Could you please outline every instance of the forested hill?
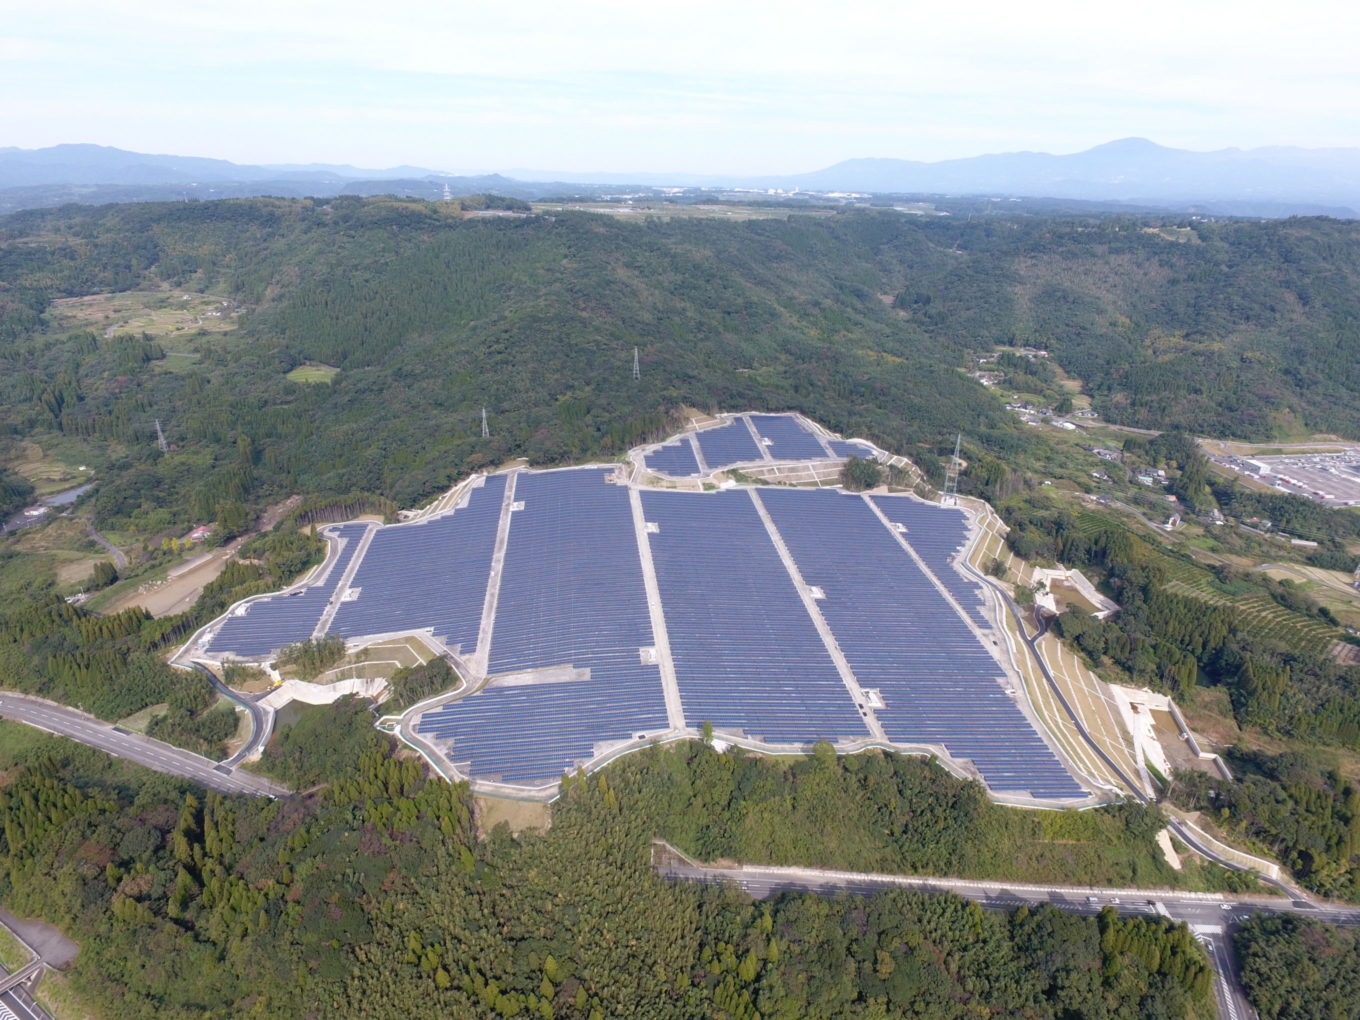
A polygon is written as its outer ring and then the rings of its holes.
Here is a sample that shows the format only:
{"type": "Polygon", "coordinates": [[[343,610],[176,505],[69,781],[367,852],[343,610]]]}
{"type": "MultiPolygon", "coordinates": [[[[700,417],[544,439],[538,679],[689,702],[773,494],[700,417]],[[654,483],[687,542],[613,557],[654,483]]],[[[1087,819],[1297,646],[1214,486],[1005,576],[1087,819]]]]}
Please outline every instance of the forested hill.
{"type": "Polygon", "coordinates": [[[1096,394],[1096,405],[1115,421],[1253,438],[1300,426],[1360,436],[1360,226],[1327,220],[1184,224],[1159,221],[911,218],[886,210],[767,218],[622,221],[596,215],[470,217],[453,205],[387,199],[253,200],[37,210],[0,220],[0,413],[11,436],[58,431],[111,458],[97,512],[126,522],[151,505],[206,520],[224,503],[256,503],[286,491],[377,492],[406,503],[481,465],[524,454],[539,463],[612,453],[662,432],[676,407],[800,409],[835,429],[867,435],[898,449],[940,444],[959,429],[1000,454],[1030,443],[989,393],[959,372],[970,356],[1011,340],[1047,347],[1096,394]],[[112,291],[224,296],[240,328],[155,335],[83,330],[54,300],[112,291]],[[305,385],[285,377],[304,362],[339,368],[329,383],[305,385]],[[170,456],[156,452],[149,429],[155,417],[169,423],[170,456]],[[641,348],[642,379],[631,380],[633,346],[641,348]],[[492,439],[480,439],[481,407],[489,410],[492,439]]]}

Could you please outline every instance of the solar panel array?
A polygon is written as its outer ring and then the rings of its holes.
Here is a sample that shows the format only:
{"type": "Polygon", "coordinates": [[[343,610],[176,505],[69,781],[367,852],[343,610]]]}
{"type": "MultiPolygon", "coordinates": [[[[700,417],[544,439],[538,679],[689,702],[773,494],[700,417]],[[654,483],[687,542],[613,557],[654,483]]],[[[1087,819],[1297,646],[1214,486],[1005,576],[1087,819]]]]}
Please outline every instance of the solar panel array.
{"type": "Polygon", "coordinates": [[[277,595],[248,604],[244,614],[227,618],[211,641],[210,651],[215,654],[229,653],[241,657],[268,655],[284,647],[310,638],[359,545],[360,538],[371,524],[347,524],[335,530],[342,546],[338,558],[329,568],[322,582],[290,595],[277,595]]]}
{"type": "Polygon", "coordinates": [[[904,497],[873,497],[875,503],[889,520],[904,525],[908,530],[904,536],[912,547],[959,604],[980,624],[988,625],[983,592],[980,584],[961,573],[954,563],[967,542],[969,524],[962,509],[927,504],[904,497]]]}
{"type": "MultiPolygon", "coordinates": [[[[718,470],[735,464],[750,463],[767,459],[796,462],[851,457],[872,458],[875,452],[865,444],[853,441],[829,440],[825,443],[796,416],[787,413],[738,415],[725,425],[693,433],[709,470],[718,470]],[[761,438],[760,444],[752,437],[748,421],[761,438]]],[[[691,477],[704,473],[694,453],[690,436],[683,436],[646,454],[643,460],[648,469],[677,478],[691,477]]]]}
{"type": "MultiPolygon", "coordinates": [[[[1005,672],[969,622],[955,613],[937,584],[979,623],[987,625],[981,586],[954,568],[969,527],[964,512],[896,496],[865,497],[823,490],[764,487],[759,496],[805,582],[822,590],[811,615],[748,489],[704,493],[644,490],[640,495],[675,675],[686,722],[777,744],[805,746],[817,740],[855,741],[871,733],[817,627],[820,614],[861,687],[879,690],[885,704],[873,711],[891,742],[943,745],[954,758],[971,760],[992,789],[1049,798],[1078,798],[1084,793],[1007,691],[1005,672]],[[873,510],[908,530],[897,536],[873,510]],[[907,541],[925,569],[901,546],[907,541]]],[[[550,781],[597,756],[603,747],[669,730],[660,666],[648,662],[655,644],[628,487],[609,482],[612,467],[519,473],[488,651],[488,685],[476,694],[425,713],[415,723],[419,735],[446,743],[450,759],[472,777],[513,783],[550,781]]],[[[329,631],[349,637],[426,629],[470,655],[479,633],[508,475],[494,475],[470,492],[466,505],[433,520],[377,529],[349,585],[360,593],[337,607],[329,631]]],[[[258,657],[312,636],[370,524],[348,524],[335,529],[341,549],[318,585],[248,604],[244,614],[223,620],[210,651],[258,657]]],[[[748,416],[779,460],[825,459],[822,442],[790,415],[748,416]]],[[[761,452],[743,415],[727,425],[694,434],[711,468],[760,459],[761,452]]],[[[648,453],[647,466],[679,477],[699,472],[688,437],[648,453]]],[[[866,445],[836,440],[827,443],[836,455],[871,453],[866,445]]]]}
{"type": "Polygon", "coordinates": [[[695,434],[705,461],[711,470],[717,470],[734,464],[761,461],[764,455],[752,435],[743,417],[738,417],[730,424],[700,431],[695,434]]]}
{"type": "Polygon", "coordinates": [[[430,627],[434,635],[471,654],[478,634],[497,531],[508,475],[489,475],[483,484],[470,491],[466,505],[450,513],[424,522],[383,527],[374,536],[349,586],[360,589],[357,599],[340,604],[329,632],[351,637],[430,627]]]}
{"type": "MultiPolygon", "coordinates": [[[[952,757],[970,759],[993,790],[1027,792],[1038,798],[1080,797],[1084,793],[1003,688],[1004,671],[861,497],[829,491],[769,489],[760,495],[807,584],[821,587],[826,597],[817,603],[861,686],[878,689],[886,706],[875,711],[890,741],[944,745],[952,757]]],[[[929,523],[952,525],[950,517],[920,523],[912,539],[930,537],[929,523]]],[[[886,497],[878,503],[900,501],[903,497],[886,497]]]]}
{"type": "Polygon", "coordinates": [[[649,469],[676,477],[688,477],[700,474],[699,465],[689,438],[684,436],[676,442],[662,446],[645,457],[644,462],[649,469]]]}
{"type": "Polygon", "coordinates": [[[450,760],[465,764],[471,775],[509,782],[550,779],[592,757],[596,743],[623,740],[669,728],[658,666],[642,662],[641,649],[654,645],[627,487],[606,483],[607,469],[591,468],[525,473],[517,480],[515,496],[525,506],[513,513],[491,641],[488,673],[494,675],[563,666],[589,670],[589,682],[542,683],[520,686],[492,686],[474,696],[424,714],[416,730],[426,737],[453,738],[450,760]]]}
{"type": "Polygon", "coordinates": [[[641,496],[646,519],[660,528],[649,537],[677,682],[687,722],[694,727],[706,721],[717,728],[780,744],[863,738],[868,732],[783,563],[746,489],[708,494],[645,492],[641,496]]]}
{"type": "Polygon", "coordinates": [[[768,450],[771,456],[780,460],[804,460],[827,459],[827,452],[818,437],[806,429],[800,421],[791,415],[762,415],[755,414],[748,416],[762,438],[771,440],[768,450]]]}
{"type": "Polygon", "coordinates": [[[873,450],[866,444],[856,441],[828,440],[827,444],[835,456],[844,458],[855,457],[863,459],[872,459],[875,455],[873,450]]]}

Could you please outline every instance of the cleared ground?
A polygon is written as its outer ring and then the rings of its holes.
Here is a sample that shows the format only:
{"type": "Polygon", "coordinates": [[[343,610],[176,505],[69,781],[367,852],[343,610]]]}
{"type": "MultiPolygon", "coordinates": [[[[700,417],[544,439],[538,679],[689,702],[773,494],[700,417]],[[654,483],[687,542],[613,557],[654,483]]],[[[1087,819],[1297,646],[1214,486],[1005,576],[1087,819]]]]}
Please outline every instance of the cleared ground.
{"type": "Polygon", "coordinates": [[[548,803],[478,795],[474,797],[476,823],[480,834],[485,837],[499,824],[505,823],[512,833],[517,834],[526,831],[543,832],[551,826],[551,807],[548,803]]]}
{"type": "Polygon", "coordinates": [[[223,296],[167,289],[152,291],[135,291],[54,300],[50,314],[54,325],[58,329],[90,329],[109,336],[119,333],[147,334],[156,338],[172,338],[179,334],[227,332],[236,328],[238,313],[236,304],[223,296]]]}
{"type": "Polygon", "coordinates": [[[110,602],[106,611],[113,612],[137,606],[144,608],[156,618],[185,611],[193,605],[205,586],[222,573],[233,554],[233,548],[224,547],[203,553],[189,561],[171,568],[164,579],[145,582],[136,589],[126,592],[110,602]]]}
{"type": "Polygon", "coordinates": [[[319,364],[307,364],[298,366],[287,373],[286,378],[294,382],[307,384],[318,383],[330,383],[338,373],[340,369],[327,365],[319,364]]]}

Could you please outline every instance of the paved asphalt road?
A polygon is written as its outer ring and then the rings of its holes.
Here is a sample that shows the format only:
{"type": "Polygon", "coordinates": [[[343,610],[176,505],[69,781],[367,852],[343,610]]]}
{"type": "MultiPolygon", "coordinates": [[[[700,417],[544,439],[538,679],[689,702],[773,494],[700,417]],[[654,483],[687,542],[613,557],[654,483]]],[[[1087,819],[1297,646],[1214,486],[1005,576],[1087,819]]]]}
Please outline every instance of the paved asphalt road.
{"type": "Polygon", "coordinates": [[[286,795],[291,791],[267,779],[235,769],[146,736],[126,731],[79,711],[26,695],[0,691],[0,716],[60,735],[163,773],[186,778],[198,784],[224,793],[274,797],[286,795]]]}
{"type": "MultiPolygon", "coordinates": [[[[17,989],[0,994],[0,1004],[19,1020],[52,1020],[48,1013],[36,1004],[26,991],[17,989]]],[[[0,1020],[9,1020],[5,1013],[0,1012],[0,1020]]]]}
{"type": "Polygon", "coordinates": [[[111,554],[117,568],[121,570],[126,568],[128,564],[125,554],[110,542],[96,530],[92,521],[88,519],[85,521],[88,538],[89,537],[111,554]]]}
{"type": "Polygon", "coordinates": [[[1127,913],[1164,913],[1187,924],[1205,946],[1216,973],[1216,991],[1222,1020],[1248,1020],[1255,1016],[1242,991],[1230,940],[1231,927],[1252,912],[1294,912],[1337,924],[1360,925],[1360,908],[1267,896],[1233,896],[1153,890],[1044,886],[1022,883],[968,881],[943,878],[922,878],[774,867],[710,868],[673,860],[657,866],[658,873],[674,880],[735,883],[756,899],[787,891],[833,894],[840,892],[870,895],[895,886],[929,892],[951,892],[973,900],[986,907],[1011,910],[1022,904],[1036,905],[1046,903],[1067,911],[1095,916],[1107,904],[1127,913]]]}
{"type": "Polygon", "coordinates": [[[228,700],[244,709],[248,713],[251,723],[251,733],[244,745],[233,755],[222,763],[226,767],[233,768],[262,749],[272,733],[274,713],[272,709],[266,709],[259,702],[261,696],[245,696],[227,686],[202,664],[191,661],[191,667],[202,672],[217,692],[228,700]]]}

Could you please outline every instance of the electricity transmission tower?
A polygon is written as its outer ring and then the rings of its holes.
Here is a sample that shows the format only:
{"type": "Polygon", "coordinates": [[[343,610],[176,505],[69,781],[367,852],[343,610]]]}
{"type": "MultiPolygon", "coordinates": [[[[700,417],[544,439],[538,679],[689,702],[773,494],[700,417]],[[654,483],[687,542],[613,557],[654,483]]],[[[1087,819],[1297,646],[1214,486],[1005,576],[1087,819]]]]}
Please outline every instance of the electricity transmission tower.
{"type": "Polygon", "coordinates": [[[481,432],[482,438],[489,438],[489,428],[486,408],[483,406],[481,414],[481,432]]]}
{"type": "Polygon", "coordinates": [[[950,461],[947,469],[945,483],[941,496],[941,505],[957,505],[958,499],[957,489],[958,477],[961,462],[959,457],[961,441],[961,432],[956,437],[956,444],[953,456],[950,461]]]}
{"type": "Polygon", "coordinates": [[[168,446],[162,428],[161,420],[158,417],[155,421],[155,427],[157,438],[157,445],[161,453],[168,453],[168,446]]]}
{"type": "Polygon", "coordinates": [[[635,345],[634,352],[632,378],[635,380],[640,380],[640,374],[639,349],[635,345]]]}

